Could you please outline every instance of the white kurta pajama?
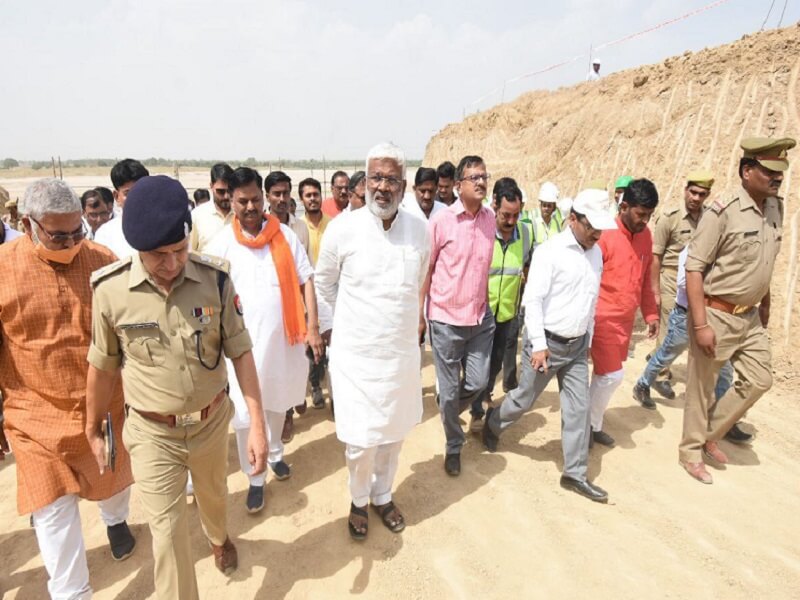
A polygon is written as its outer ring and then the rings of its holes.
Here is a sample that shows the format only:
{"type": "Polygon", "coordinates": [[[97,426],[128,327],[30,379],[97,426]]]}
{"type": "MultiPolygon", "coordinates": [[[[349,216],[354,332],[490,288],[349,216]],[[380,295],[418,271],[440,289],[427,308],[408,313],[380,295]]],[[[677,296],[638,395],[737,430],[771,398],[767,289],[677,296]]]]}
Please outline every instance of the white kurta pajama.
{"type": "MultiPolygon", "coordinates": [[[[253,342],[253,352],[267,425],[269,450],[268,463],[273,464],[283,459],[283,445],[280,438],[286,412],[289,408],[302,403],[305,393],[308,364],[303,343],[289,345],[284,329],[282,300],[278,278],[269,244],[260,249],[243,246],[236,239],[231,225],[227,225],[206,248],[205,252],[230,261],[230,277],[241,300],[244,320],[253,342]]],[[[250,417],[243,395],[236,378],[230,378],[230,396],[235,406],[235,415],[231,423],[236,431],[241,468],[249,474],[250,468],[247,458],[246,445],[250,424],[250,417]]],[[[313,270],[301,242],[288,226],[281,225],[280,230],[291,250],[299,284],[305,284],[313,275],[313,270]]],[[[251,478],[251,485],[263,484],[265,474],[251,478]]],[[[229,373],[233,371],[233,365],[228,364],[229,373]]]]}
{"type": "Polygon", "coordinates": [[[336,436],[348,445],[346,453],[350,470],[351,494],[357,507],[366,504],[363,481],[373,482],[369,495],[374,503],[383,504],[388,501],[400,443],[422,417],[422,401],[420,363],[420,348],[418,342],[419,292],[428,270],[430,246],[426,223],[401,209],[388,231],[384,231],[382,221],[365,209],[342,214],[329,225],[323,238],[315,276],[322,330],[332,327],[329,367],[333,392],[336,398],[336,436]],[[365,476],[360,460],[368,460],[375,465],[365,476]],[[386,447],[376,453],[359,451],[377,446],[386,447]],[[394,457],[379,458],[387,452],[394,453],[394,457]]]}

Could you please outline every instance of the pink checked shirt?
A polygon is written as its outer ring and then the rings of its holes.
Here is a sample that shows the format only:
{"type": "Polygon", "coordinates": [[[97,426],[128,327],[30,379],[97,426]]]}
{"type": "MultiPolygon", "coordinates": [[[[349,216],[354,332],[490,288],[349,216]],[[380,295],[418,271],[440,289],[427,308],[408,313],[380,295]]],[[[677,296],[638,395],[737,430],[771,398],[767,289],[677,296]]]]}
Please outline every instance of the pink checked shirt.
{"type": "Polygon", "coordinates": [[[432,274],[427,306],[429,320],[460,326],[470,326],[480,324],[486,312],[488,275],[494,248],[496,226],[494,214],[483,205],[473,218],[458,199],[455,203],[430,218],[431,255],[430,262],[432,274]]]}

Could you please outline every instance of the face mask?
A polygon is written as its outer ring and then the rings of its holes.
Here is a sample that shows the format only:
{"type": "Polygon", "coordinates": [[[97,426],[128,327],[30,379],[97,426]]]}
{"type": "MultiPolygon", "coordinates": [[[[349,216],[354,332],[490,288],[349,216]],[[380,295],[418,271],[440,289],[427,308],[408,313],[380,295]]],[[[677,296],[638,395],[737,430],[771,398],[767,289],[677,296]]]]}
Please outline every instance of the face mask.
{"type": "Polygon", "coordinates": [[[35,251],[39,257],[45,260],[61,264],[70,264],[81,249],[82,242],[83,240],[75,243],[72,247],[56,250],[52,250],[47,248],[39,242],[35,245],[35,251]]]}

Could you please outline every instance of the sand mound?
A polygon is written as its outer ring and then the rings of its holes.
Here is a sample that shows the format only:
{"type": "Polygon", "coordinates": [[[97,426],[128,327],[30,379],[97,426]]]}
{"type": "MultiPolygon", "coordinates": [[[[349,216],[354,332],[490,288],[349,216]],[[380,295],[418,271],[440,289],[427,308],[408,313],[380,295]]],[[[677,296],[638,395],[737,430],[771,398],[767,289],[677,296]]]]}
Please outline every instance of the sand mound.
{"type": "MultiPolygon", "coordinates": [[[[556,181],[564,194],[573,195],[592,179],[607,180],[610,188],[617,175],[645,176],[655,181],[665,207],[680,203],[685,173],[694,167],[710,168],[717,176],[713,196],[725,197],[738,187],[739,143],[742,137],[757,135],[800,137],[800,84],[800,23],[788,28],[751,35],[729,45],[670,58],[661,63],[615,73],[595,83],[585,83],[553,91],[530,92],[512,102],[466,118],[462,123],[448,125],[428,143],[424,164],[434,165],[445,159],[455,160],[467,153],[483,155],[494,177],[514,176],[533,197],[544,180],[556,181]]],[[[800,379],[800,362],[791,356],[800,350],[800,322],[797,249],[800,214],[797,189],[800,170],[800,152],[794,150],[782,191],[785,197],[784,243],[772,282],[773,296],[771,330],[778,380],[800,379]]]]}

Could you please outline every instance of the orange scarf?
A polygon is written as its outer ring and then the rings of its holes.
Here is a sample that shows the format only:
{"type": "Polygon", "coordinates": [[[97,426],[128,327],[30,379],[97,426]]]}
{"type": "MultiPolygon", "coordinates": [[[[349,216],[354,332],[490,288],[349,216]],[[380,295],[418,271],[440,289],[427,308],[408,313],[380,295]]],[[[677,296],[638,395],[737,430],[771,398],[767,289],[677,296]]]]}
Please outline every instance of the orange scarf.
{"type": "Polygon", "coordinates": [[[271,218],[264,215],[266,224],[255,238],[247,238],[243,232],[238,218],[234,218],[232,225],[237,242],[249,248],[259,249],[269,244],[272,257],[278,278],[281,294],[284,328],[287,339],[290,345],[305,342],[306,330],[304,305],[300,295],[299,286],[294,260],[291,250],[280,229],[280,224],[278,218],[271,218]]]}

